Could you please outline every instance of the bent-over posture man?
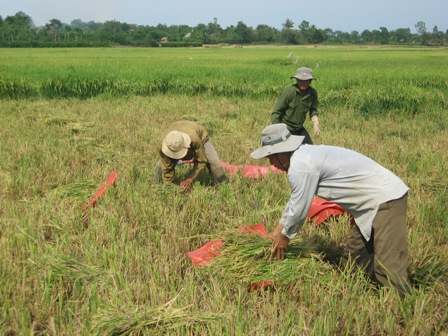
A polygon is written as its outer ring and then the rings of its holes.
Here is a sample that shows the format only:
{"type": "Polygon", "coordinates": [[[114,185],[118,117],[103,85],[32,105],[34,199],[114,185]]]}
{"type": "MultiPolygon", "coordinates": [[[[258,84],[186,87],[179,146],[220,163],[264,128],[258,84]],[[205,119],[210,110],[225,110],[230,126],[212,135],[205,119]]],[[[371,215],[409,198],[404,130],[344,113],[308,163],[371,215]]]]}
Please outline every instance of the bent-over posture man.
{"type": "Polygon", "coordinates": [[[269,235],[274,238],[271,256],[282,260],[290,240],[294,238],[305,220],[313,199],[315,195],[336,203],[353,215],[355,223],[352,227],[347,246],[348,255],[375,281],[387,287],[394,286],[401,297],[410,289],[407,270],[408,262],[406,217],[408,188],[396,175],[364,155],[348,149],[332,146],[302,144],[304,137],[291,135],[285,124],[272,124],[261,131],[261,146],[250,155],[257,160],[267,156],[271,164],[287,173],[291,189],[291,194],[278,226],[269,235]]]}
{"type": "Polygon", "coordinates": [[[214,147],[209,139],[208,133],[202,125],[191,121],[178,121],[171,124],[163,133],[160,141],[158,145],[158,151],[160,159],[156,166],[155,179],[158,182],[163,182],[168,183],[173,182],[175,174],[175,169],[179,160],[194,160],[194,165],[189,177],[180,183],[180,188],[185,191],[189,191],[203,169],[207,167],[210,171],[213,177],[215,184],[221,183],[228,180],[223,168],[219,157],[214,147]]]}

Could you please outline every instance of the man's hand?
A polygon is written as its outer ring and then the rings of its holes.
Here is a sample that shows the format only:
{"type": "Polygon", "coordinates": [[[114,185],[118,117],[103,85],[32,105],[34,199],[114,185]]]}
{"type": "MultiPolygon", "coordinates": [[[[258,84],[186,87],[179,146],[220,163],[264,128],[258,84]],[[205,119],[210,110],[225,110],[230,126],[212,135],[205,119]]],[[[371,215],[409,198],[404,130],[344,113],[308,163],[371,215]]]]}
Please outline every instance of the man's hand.
{"type": "Polygon", "coordinates": [[[317,117],[316,115],[311,118],[313,124],[315,136],[318,137],[319,137],[320,133],[319,126],[318,115],[317,117]]]}
{"type": "Polygon", "coordinates": [[[190,191],[193,185],[193,181],[194,182],[192,178],[188,178],[180,183],[180,186],[181,190],[186,192],[190,191]]]}
{"type": "Polygon", "coordinates": [[[283,227],[281,224],[278,224],[275,229],[271,232],[267,234],[267,237],[273,239],[282,231],[283,227]]]}
{"type": "Polygon", "coordinates": [[[270,260],[275,259],[279,260],[283,260],[285,257],[285,252],[288,246],[289,242],[289,238],[285,236],[281,233],[279,233],[275,236],[271,249],[271,253],[270,260]]]}

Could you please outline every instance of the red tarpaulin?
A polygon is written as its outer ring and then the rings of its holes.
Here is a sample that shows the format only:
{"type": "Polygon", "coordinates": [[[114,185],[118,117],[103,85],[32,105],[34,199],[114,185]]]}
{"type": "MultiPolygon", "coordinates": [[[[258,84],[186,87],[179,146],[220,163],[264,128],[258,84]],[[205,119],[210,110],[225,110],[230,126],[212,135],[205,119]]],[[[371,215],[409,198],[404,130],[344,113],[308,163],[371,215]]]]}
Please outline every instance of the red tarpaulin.
{"type": "Polygon", "coordinates": [[[231,175],[240,172],[244,176],[250,178],[259,178],[265,176],[269,173],[281,173],[282,171],[273,166],[265,166],[243,165],[232,165],[228,163],[222,161],[221,163],[224,169],[231,175]]]}
{"type": "MultiPolygon", "coordinates": [[[[224,242],[220,239],[216,239],[209,242],[204,245],[200,248],[194,251],[186,253],[195,265],[206,266],[211,264],[212,260],[219,255],[224,242]]],[[[276,289],[275,283],[271,280],[263,280],[256,282],[251,282],[248,286],[248,291],[273,290],[275,291],[276,289]]],[[[235,230],[239,231],[243,233],[260,235],[265,237],[267,236],[266,229],[264,224],[257,224],[255,225],[242,227],[235,230]]],[[[324,213],[321,212],[323,211],[318,211],[319,219],[320,220],[324,217],[324,213]]],[[[325,213],[329,214],[329,211],[325,212],[325,213]]],[[[319,203],[319,200],[316,202],[319,203]]]]}
{"type": "Polygon", "coordinates": [[[235,230],[245,233],[258,234],[263,236],[267,236],[266,230],[264,224],[257,224],[255,225],[238,228],[235,230]]]}
{"type": "Polygon", "coordinates": [[[187,253],[187,254],[195,265],[209,265],[212,259],[219,255],[223,242],[222,240],[216,239],[218,240],[213,240],[207,243],[203,246],[197,250],[187,253]]]}
{"type": "Polygon", "coordinates": [[[323,199],[318,198],[314,198],[307,216],[313,222],[318,225],[325,221],[331,217],[336,217],[344,213],[346,211],[337,204],[323,199]]]}
{"type": "MultiPolygon", "coordinates": [[[[233,175],[239,172],[245,177],[252,178],[260,178],[267,175],[269,173],[279,173],[283,172],[272,165],[270,166],[241,165],[234,165],[221,161],[222,166],[226,170],[229,175],[233,175]]],[[[194,164],[194,159],[189,160],[179,160],[177,164],[179,165],[190,164],[190,165],[194,164]]]]}
{"type": "MultiPolygon", "coordinates": [[[[339,216],[345,212],[343,208],[336,204],[319,198],[314,198],[308,213],[308,218],[318,225],[331,217],[339,216]]],[[[224,169],[231,175],[239,173],[248,178],[260,178],[270,173],[281,173],[282,171],[273,166],[234,165],[222,161],[221,163],[224,169]]],[[[218,239],[209,242],[197,250],[186,253],[195,265],[209,265],[213,258],[217,257],[220,253],[223,241],[218,239]]],[[[251,283],[248,288],[249,291],[270,289],[275,290],[275,284],[270,279],[251,283]]],[[[257,234],[267,236],[266,230],[264,224],[256,224],[258,225],[248,226],[235,229],[244,233],[257,234]]],[[[182,161],[180,164],[188,163],[192,165],[193,161],[182,161]]]]}

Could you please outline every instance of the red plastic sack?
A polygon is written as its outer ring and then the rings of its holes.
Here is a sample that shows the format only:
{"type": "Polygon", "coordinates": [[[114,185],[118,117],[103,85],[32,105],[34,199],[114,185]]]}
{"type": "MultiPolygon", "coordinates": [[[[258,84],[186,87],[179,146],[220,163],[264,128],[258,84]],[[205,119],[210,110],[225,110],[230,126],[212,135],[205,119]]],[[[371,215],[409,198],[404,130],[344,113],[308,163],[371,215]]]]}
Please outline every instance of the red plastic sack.
{"type": "Polygon", "coordinates": [[[238,228],[235,230],[245,233],[256,234],[264,236],[267,236],[266,229],[264,224],[257,224],[255,225],[238,228]]]}
{"type": "Polygon", "coordinates": [[[187,254],[195,265],[209,265],[212,259],[220,254],[223,241],[218,239],[217,240],[213,240],[207,243],[203,246],[195,251],[189,252],[187,254]]]}
{"type": "Polygon", "coordinates": [[[82,211],[85,211],[88,207],[92,206],[95,207],[96,205],[97,200],[106,193],[107,189],[115,184],[115,181],[117,177],[117,173],[113,172],[109,175],[109,176],[105,183],[103,184],[95,194],[91,200],[82,208],[82,211]]]}
{"type": "Polygon", "coordinates": [[[272,280],[261,280],[263,281],[253,282],[248,285],[248,292],[254,291],[258,291],[258,292],[262,291],[266,291],[268,290],[272,291],[276,291],[277,287],[276,286],[272,280]]]}
{"type": "MultiPolygon", "coordinates": [[[[222,167],[231,175],[233,175],[240,171],[244,177],[253,178],[260,178],[267,175],[271,172],[275,173],[279,173],[283,172],[272,165],[270,166],[241,165],[234,165],[221,161],[222,167]]],[[[182,165],[187,164],[191,165],[194,164],[194,159],[189,160],[179,160],[177,165],[182,165]]]]}
{"type": "Polygon", "coordinates": [[[331,217],[336,217],[344,213],[346,211],[337,204],[323,199],[318,198],[314,198],[307,216],[313,222],[318,225],[325,221],[331,217]]]}

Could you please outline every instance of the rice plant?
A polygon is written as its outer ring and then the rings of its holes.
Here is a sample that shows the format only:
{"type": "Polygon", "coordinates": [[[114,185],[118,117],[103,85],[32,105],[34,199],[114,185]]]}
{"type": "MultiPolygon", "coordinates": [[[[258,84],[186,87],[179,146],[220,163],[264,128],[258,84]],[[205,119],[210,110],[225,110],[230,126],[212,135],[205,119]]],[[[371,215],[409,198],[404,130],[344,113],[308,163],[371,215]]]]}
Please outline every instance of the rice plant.
{"type": "Polygon", "coordinates": [[[117,307],[109,306],[101,308],[99,312],[94,318],[93,332],[99,332],[100,334],[117,335],[161,334],[160,335],[184,329],[186,334],[193,333],[209,333],[208,325],[217,323],[221,320],[225,319],[225,315],[211,312],[199,312],[193,311],[188,307],[177,308],[173,307],[175,299],[159,307],[142,307],[138,308],[130,307],[117,307]]]}
{"type": "MultiPolygon", "coordinates": [[[[92,334],[217,335],[446,335],[448,330],[447,273],[448,238],[446,184],[448,159],[447,50],[442,48],[320,47],[256,47],[239,48],[68,49],[4,49],[0,54],[0,224],[0,334],[88,335],[92,334]],[[311,66],[318,80],[312,83],[319,90],[321,134],[315,143],[349,148],[365,154],[400,176],[409,187],[408,210],[409,272],[414,291],[402,301],[385,288],[378,288],[359,272],[335,264],[342,254],[349,225],[345,219],[318,226],[305,222],[297,238],[292,241],[285,261],[268,260],[272,241],[266,238],[242,234],[234,229],[263,222],[268,230],[276,226],[291,192],[286,174],[274,174],[253,180],[236,173],[228,183],[214,188],[206,171],[190,193],[182,193],[176,185],[158,185],[152,180],[158,159],[157,146],[161,133],[171,122],[185,118],[204,124],[222,161],[236,165],[268,165],[267,160],[254,161],[249,155],[259,144],[259,133],[270,121],[270,112],[282,88],[293,83],[288,77],[301,65],[311,66]],[[224,239],[223,250],[210,266],[197,267],[185,256],[211,239],[224,239]],[[116,185],[83,217],[82,208],[112,172],[119,174],[116,185]],[[300,55],[298,65],[285,58],[285,51],[300,55]]],[[[177,170],[177,182],[188,174],[188,166],[177,170]]]]}

